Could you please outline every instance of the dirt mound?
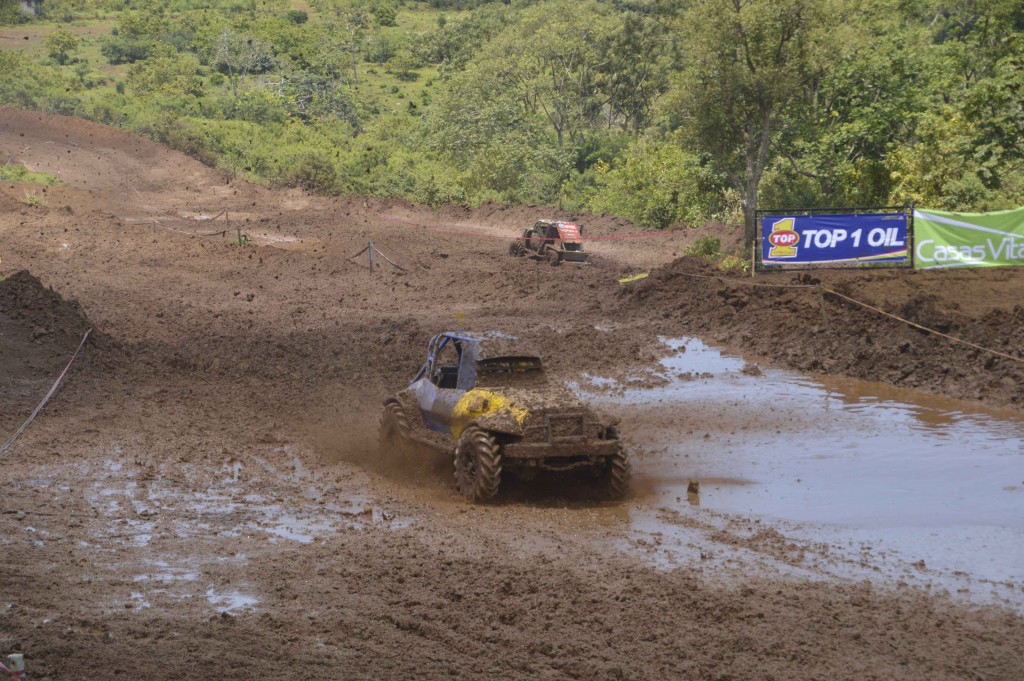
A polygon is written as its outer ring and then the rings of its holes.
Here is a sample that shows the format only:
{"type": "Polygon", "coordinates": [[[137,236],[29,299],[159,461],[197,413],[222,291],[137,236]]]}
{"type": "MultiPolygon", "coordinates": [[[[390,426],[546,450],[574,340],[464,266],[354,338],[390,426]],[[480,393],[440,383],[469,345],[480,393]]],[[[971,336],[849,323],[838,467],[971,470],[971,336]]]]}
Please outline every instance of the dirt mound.
{"type": "Polygon", "coordinates": [[[23,343],[37,350],[18,357],[25,365],[44,360],[54,355],[65,356],[68,349],[74,349],[85,330],[91,326],[80,304],[75,300],[67,300],[51,289],[44,286],[40,280],[27,271],[23,270],[0,282],[0,315],[5,320],[3,336],[4,343],[23,343]]]}
{"type": "Polygon", "coordinates": [[[803,371],[845,375],[932,391],[959,398],[983,400],[993,404],[1018,406],[1024,402],[1024,364],[995,353],[1017,357],[1024,344],[1024,308],[1004,302],[1019,299],[1020,277],[1016,272],[919,272],[903,270],[868,271],[817,271],[812,274],[780,273],[754,278],[724,274],[700,258],[684,257],[664,266],[622,293],[622,310],[634,318],[663,319],[688,334],[704,337],[803,371]],[[898,317],[996,352],[988,352],[914,327],[893,317],[898,317]],[[874,311],[852,301],[858,301],[893,316],[874,311]]]}
{"type": "Polygon", "coordinates": [[[57,293],[43,285],[38,278],[23,270],[0,282],[0,364],[5,368],[0,374],[0,424],[8,426],[7,420],[19,418],[30,411],[49,383],[74,351],[83,334],[90,324],[78,302],[66,300],[57,293]]]}

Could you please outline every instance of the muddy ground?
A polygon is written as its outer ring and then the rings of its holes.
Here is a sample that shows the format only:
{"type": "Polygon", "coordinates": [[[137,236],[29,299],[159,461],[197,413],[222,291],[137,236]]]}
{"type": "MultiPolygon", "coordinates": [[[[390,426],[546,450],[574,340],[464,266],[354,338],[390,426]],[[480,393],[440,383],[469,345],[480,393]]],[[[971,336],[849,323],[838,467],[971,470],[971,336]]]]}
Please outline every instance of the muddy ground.
{"type": "MultiPolygon", "coordinates": [[[[770,394],[773,365],[920,389],[969,409],[992,407],[1019,424],[1024,375],[1018,362],[937,338],[813,288],[755,287],[682,255],[693,232],[629,239],[640,230],[622,221],[531,206],[437,210],[360,197],[321,198],[246,184],[151,142],[83,121],[1,109],[0,148],[4,158],[59,175],[64,185],[0,187],[0,438],[25,421],[90,328],[93,332],[57,395],[0,460],[0,653],[23,652],[32,678],[365,678],[1024,679],[1024,623],[1019,595],[984,603],[901,578],[866,579],[880,568],[863,552],[854,572],[835,570],[839,542],[803,542],[755,515],[729,515],[648,496],[645,481],[659,465],[652,432],[674,433],[677,443],[731,427],[755,436],[776,426],[695,402],[653,410],[620,402],[627,444],[636,455],[637,491],[622,503],[599,502],[575,479],[507,485],[494,504],[473,506],[455,495],[448,460],[426,457],[418,468],[396,470],[378,456],[375,444],[380,401],[412,377],[431,334],[454,325],[519,333],[544,348],[555,380],[607,377],[644,388],[666,382],[654,369],[669,349],[658,338],[696,336],[751,355],[749,371],[770,394]],[[593,265],[555,267],[507,256],[508,238],[540,216],[579,219],[592,237],[593,265]],[[638,540],[631,519],[646,514],[696,533],[695,549],[670,564],[649,560],[661,535],[638,540]],[[362,250],[370,241],[402,269],[379,260],[372,275],[362,250]],[[621,286],[616,279],[642,271],[650,278],[621,286]]],[[[991,349],[1019,357],[1024,337],[1021,271],[814,273],[830,289],[991,349]]],[[[760,284],[808,283],[786,274],[753,279],[760,284]]],[[[1024,591],[1016,577],[998,585],[1008,595],[1024,591]]]]}

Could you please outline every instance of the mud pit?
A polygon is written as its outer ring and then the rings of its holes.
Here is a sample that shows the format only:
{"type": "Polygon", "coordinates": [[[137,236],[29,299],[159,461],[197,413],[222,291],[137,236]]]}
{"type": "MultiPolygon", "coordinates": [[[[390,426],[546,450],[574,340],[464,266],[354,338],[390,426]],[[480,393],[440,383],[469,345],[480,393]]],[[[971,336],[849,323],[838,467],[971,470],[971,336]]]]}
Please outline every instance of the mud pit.
{"type": "MultiPolygon", "coordinates": [[[[33,169],[59,173],[67,184],[45,192],[47,207],[27,207],[22,186],[0,185],[0,340],[0,424],[4,437],[22,424],[89,326],[96,329],[64,388],[4,457],[0,507],[0,653],[24,652],[33,678],[443,678],[911,678],[1018,679],[1024,676],[1021,563],[1022,471],[1019,369],[838,306],[824,323],[817,300],[684,275],[707,273],[681,254],[688,235],[592,242],[593,266],[553,268],[506,256],[504,238],[539,216],[536,208],[431,211],[362,198],[328,200],[230,182],[188,158],[123,133],[76,121],[0,111],[0,151],[33,169]],[[636,463],[636,495],[624,504],[597,503],[554,480],[506,487],[498,504],[471,507],[454,494],[448,462],[427,462],[414,470],[389,470],[373,452],[379,401],[413,374],[429,336],[458,317],[470,328],[515,331],[548,350],[551,372],[561,380],[608,379],[580,387],[621,410],[636,463]],[[761,375],[728,358],[692,367],[696,344],[668,369],[658,361],[673,352],[659,339],[697,336],[760,355],[761,375]],[[406,271],[386,267],[371,276],[356,254],[370,239],[406,271]],[[207,233],[238,228],[252,237],[246,248],[207,233]],[[619,287],[617,277],[651,269],[647,282],[619,287]],[[782,366],[836,373],[833,378],[782,373],[782,366]],[[690,478],[701,481],[697,506],[685,494],[690,478]],[[869,385],[845,382],[842,375],[885,381],[869,385]]],[[[933,318],[951,332],[1007,351],[1021,347],[1020,273],[998,271],[931,276],[903,273],[826,275],[831,285],[891,309],[933,318]]],[[[581,220],[593,235],[624,235],[637,230],[615,221],[543,211],[545,216],[581,220]]]]}

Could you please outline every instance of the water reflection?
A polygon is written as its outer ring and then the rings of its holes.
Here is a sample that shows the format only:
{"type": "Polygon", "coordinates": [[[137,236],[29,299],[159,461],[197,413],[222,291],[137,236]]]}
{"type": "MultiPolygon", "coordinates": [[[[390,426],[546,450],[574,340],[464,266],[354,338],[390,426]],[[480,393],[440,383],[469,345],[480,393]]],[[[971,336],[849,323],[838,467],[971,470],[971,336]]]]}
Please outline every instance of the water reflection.
{"type": "Polygon", "coordinates": [[[589,396],[623,415],[623,430],[638,453],[634,468],[644,505],[635,515],[634,526],[669,536],[675,530],[664,522],[665,512],[692,514],[736,514],[790,525],[788,532],[813,542],[870,543],[907,564],[929,565],[949,574],[960,572],[991,583],[1017,584],[1024,576],[1024,426],[1018,413],[971,407],[949,399],[875,383],[830,377],[810,377],[773,369],[754,376],[742,371],[747,363],[692,339],[664,340],[677,352],[662,362],[669,380],[665,386],[589,396]]]}

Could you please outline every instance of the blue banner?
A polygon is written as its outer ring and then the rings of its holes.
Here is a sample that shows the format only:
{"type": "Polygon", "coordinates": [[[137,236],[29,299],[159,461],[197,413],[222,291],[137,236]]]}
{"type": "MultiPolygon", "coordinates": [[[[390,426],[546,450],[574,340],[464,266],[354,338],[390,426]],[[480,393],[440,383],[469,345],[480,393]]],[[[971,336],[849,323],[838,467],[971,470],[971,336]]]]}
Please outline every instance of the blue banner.
{"type": "Polygon", "coordinates": [[[876,213],[870,214],[796,215],[762,216],[762,265],[809,264],[899,263],[908,261],[907,217],[905,213],[876,213]]]}

